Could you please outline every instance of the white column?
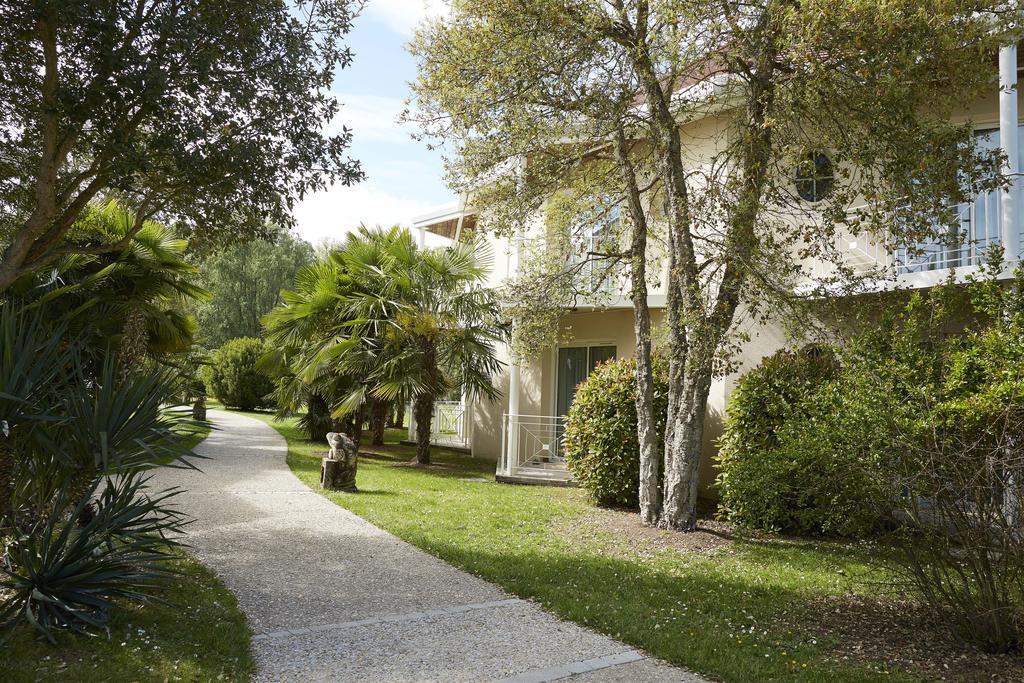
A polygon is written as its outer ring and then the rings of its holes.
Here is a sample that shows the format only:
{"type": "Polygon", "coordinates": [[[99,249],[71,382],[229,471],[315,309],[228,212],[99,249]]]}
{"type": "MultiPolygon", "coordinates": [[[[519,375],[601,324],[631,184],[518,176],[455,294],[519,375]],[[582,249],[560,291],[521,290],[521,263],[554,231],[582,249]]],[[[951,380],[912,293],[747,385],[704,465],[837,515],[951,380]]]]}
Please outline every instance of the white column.
{"type": "MultiPolygon", "coordinates": [[[[505,444],[507,450],[505,454],[506,470],[505,474],[511,476],[514,472],[515,457],[518,452],[518,438],[519,426],[517,418],[520,412],[520,405],[521,373],[519,364],[510,346],[508,402],[507,437],[505,444]]],[[[520,241],[514,236],[510,242],[511,258],[508,276],[512,278],[518,275],[520,256],[520,241]]]]}
{"type": "Polygon", "coordinates": [[[416,441],[415,428],[415,423],[413,411],[413,402],[410,401],[407,407],[408,423],[408,440],[414,442],[416,441]]]}
{"type": "Polygon", "coordinates": [[[1019,184],[1016,177],[1020,170],[1018,135],[1017,62],[1017,49],[1016,45],[1002,47],[999,54],[999,80],[1000,142],[1007,158],[1003,168],[1003,174],[1011,178],[1011,185],[1001,191],[1001,237],[1007,260],[1011,262],[1018,260],[1020,253],[1021,214],[1019,204],[1019,184]]]}

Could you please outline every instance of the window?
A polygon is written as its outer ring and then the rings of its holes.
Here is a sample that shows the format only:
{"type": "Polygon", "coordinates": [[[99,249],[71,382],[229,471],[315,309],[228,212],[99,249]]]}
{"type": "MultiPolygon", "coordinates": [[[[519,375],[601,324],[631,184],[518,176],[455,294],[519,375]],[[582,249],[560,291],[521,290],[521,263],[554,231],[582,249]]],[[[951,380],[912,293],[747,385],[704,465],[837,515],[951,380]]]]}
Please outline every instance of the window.
{"type": "Polygon", "coordinates": [[[616,358],[616,347],[612,345],[596,345],[594,346],[564,347],[558,349],[556,375],[556,416],[563,416],[567,414],[574,398],[578,385],[587,379],[592,369],[600,363],[616,358]]]}
{"type": "MultiPolygon", "coordinates": [[[[986,250],[991,244],[1001,244],[1001,209],[1000,192],[978,192],[973,201],[951,208],[955,212],[948,234],[905,248],[897,249],[895,256],[898,273],[922,272],[978,264],[983,260],[986,250]]],[[[986,152],[996,150],[1000,147],[1000,133],[998,129],[976,130],[975,139],[979,150],[986,152]]],[[[1024,155],[1024,123],[1019,128],[1019,154],[1024,155]]],[[[1018,233],[1024,229],[1024,216],[1019,216],[1018,233]]]]}
{"type": "Polygon", "coordinates": [[[832,163],[828,157],[821,153],[813,152],[806,159],[797,166],[795,174],[795,184],[798,195],[806,201],[814,203],[824,199],[830,191],[834,182],[832,163]]]}

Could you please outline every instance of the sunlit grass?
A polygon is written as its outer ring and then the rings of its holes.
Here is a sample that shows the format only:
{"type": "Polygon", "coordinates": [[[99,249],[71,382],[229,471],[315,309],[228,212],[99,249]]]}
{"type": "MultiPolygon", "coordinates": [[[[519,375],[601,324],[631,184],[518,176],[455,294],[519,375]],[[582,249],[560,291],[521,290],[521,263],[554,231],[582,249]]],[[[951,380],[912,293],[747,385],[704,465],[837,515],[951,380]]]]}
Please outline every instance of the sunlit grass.
{"type": "MultiPolygon", "coordinates": [[[[384,455],[360,458],[356,494],[324,492],[331,500],[419,547],[523,597],[534,599],[556,614],[604,632],[659,657],[724,681],[823,681],[917,680],[921,678],[831,656],[831,642],[814,621],[819,598],[872,590],[866,579],[873,549],[838,543],[784,540],[738,540],[707,554],[665,549],[647,554],[613,553],[601,531],[580,538],[564,531],[592,511],[580,489],[495,484],[493,463],[442,450],[435,451],[436,468],[408,467],[414,450],[394,443],[405,434],[391,429],[384,455]]],[[[319,492],[319,462],[328,445],[308,442],[292,421],[277,422],[268,414],[250,414],[277,428],[289,442],[288,464],[300,479],[319,492]]]]}

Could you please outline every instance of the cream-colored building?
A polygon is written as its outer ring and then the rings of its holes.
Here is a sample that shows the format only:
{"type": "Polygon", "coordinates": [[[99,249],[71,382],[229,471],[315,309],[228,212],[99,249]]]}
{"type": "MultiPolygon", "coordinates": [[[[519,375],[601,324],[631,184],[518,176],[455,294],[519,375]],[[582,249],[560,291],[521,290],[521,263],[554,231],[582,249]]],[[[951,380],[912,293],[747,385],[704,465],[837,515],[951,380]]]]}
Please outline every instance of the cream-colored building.
{"type": "MultiPolygon", "coordinates": [[[[628,357],[634,354],[633,313],[626,288],[614,288],[598,304],[584,304],[562,317],[560,338],[568,340],[521,364],[513,363],[507,349],[502,350],[507,369],[497,380],[502,397],[496,401],[453,401],[440,404],[435,414],[434,434],[437,443],[466,449],[476,457],[495,460],[499,480],[558,484],[570,480],[559,449],[562,422],[578,386],[596,363],[615,357],[628,357]]],[[[1019,257],[1024,213],[1017,185],[1010,189],[978,196],[973,203],[960,208],[967,240],[957,249],[935,246],[914,257],[886,252],[864,239],[839,239],[843,259],[852,269],[889,269],[903,288],[931,288],[953,272],[958,278],[976,270],[986,244],[1002,243],[1009,257],[1019,257]]],[[[1017,81],[1021,65],[1015,46],[1002,49],[999,59],[1000,88],[962,114],[962,119],[975,125],[979,145],[1002,147],[1008,156],[1007,175],[1018,174],[1024,146],[1017,81]]],[[[708,493],[714,480],[713,454],[729,397],[740,374],[783,346],[788,339],[780,326],[760,325],[744,330],[751,336],[740,352],[738,371],[715,381],[711,390],[701,477],[703,492],[708,493]]],[[[476,231],[476,216],[463,205],[415,219],[414,228],[457,240],[476,231]]],[[[496,258],[490,284],[497,286],[516,275],[533,234],[511,240],[488,235],[496,258]]],[[[710,117],[687,125],[680,132],[692,141],[715,139],[709,128],[723,123],[710,117]]],[[[655,325],[664,314],[666,274],[662,263],[660,282],[648,293],[655,325]]]]}

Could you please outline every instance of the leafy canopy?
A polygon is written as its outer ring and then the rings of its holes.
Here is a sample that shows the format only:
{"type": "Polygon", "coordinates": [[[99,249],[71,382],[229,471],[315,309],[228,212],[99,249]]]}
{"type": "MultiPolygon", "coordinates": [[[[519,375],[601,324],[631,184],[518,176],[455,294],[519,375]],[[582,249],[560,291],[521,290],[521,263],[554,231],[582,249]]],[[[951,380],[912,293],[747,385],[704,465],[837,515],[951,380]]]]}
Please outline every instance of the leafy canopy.
{"type": "Polygon", "coordinates": [[[304,194],[333,182],[352,183],[363,177],[357,163],[345,155],[351,137],[347,128],[328,127],[339,107],[329,90],[337,68],[347,65],[353,56],[342,41],[359,3],[342,0],[282,2],[278,0],[144,0],[137,2],[47,0],[29,3],[8,0],[0,4],[0,117],[5,123],[0,136],[0,291],[23,273],[68,254],[115,250],[122,244],[68,233],[87,203],[99,195],[120,197],[138,216],[133,232],[156,213],[189,229],[195,246],[263,233],[268,220],[290,227],[290,209],[304,194]]]}

